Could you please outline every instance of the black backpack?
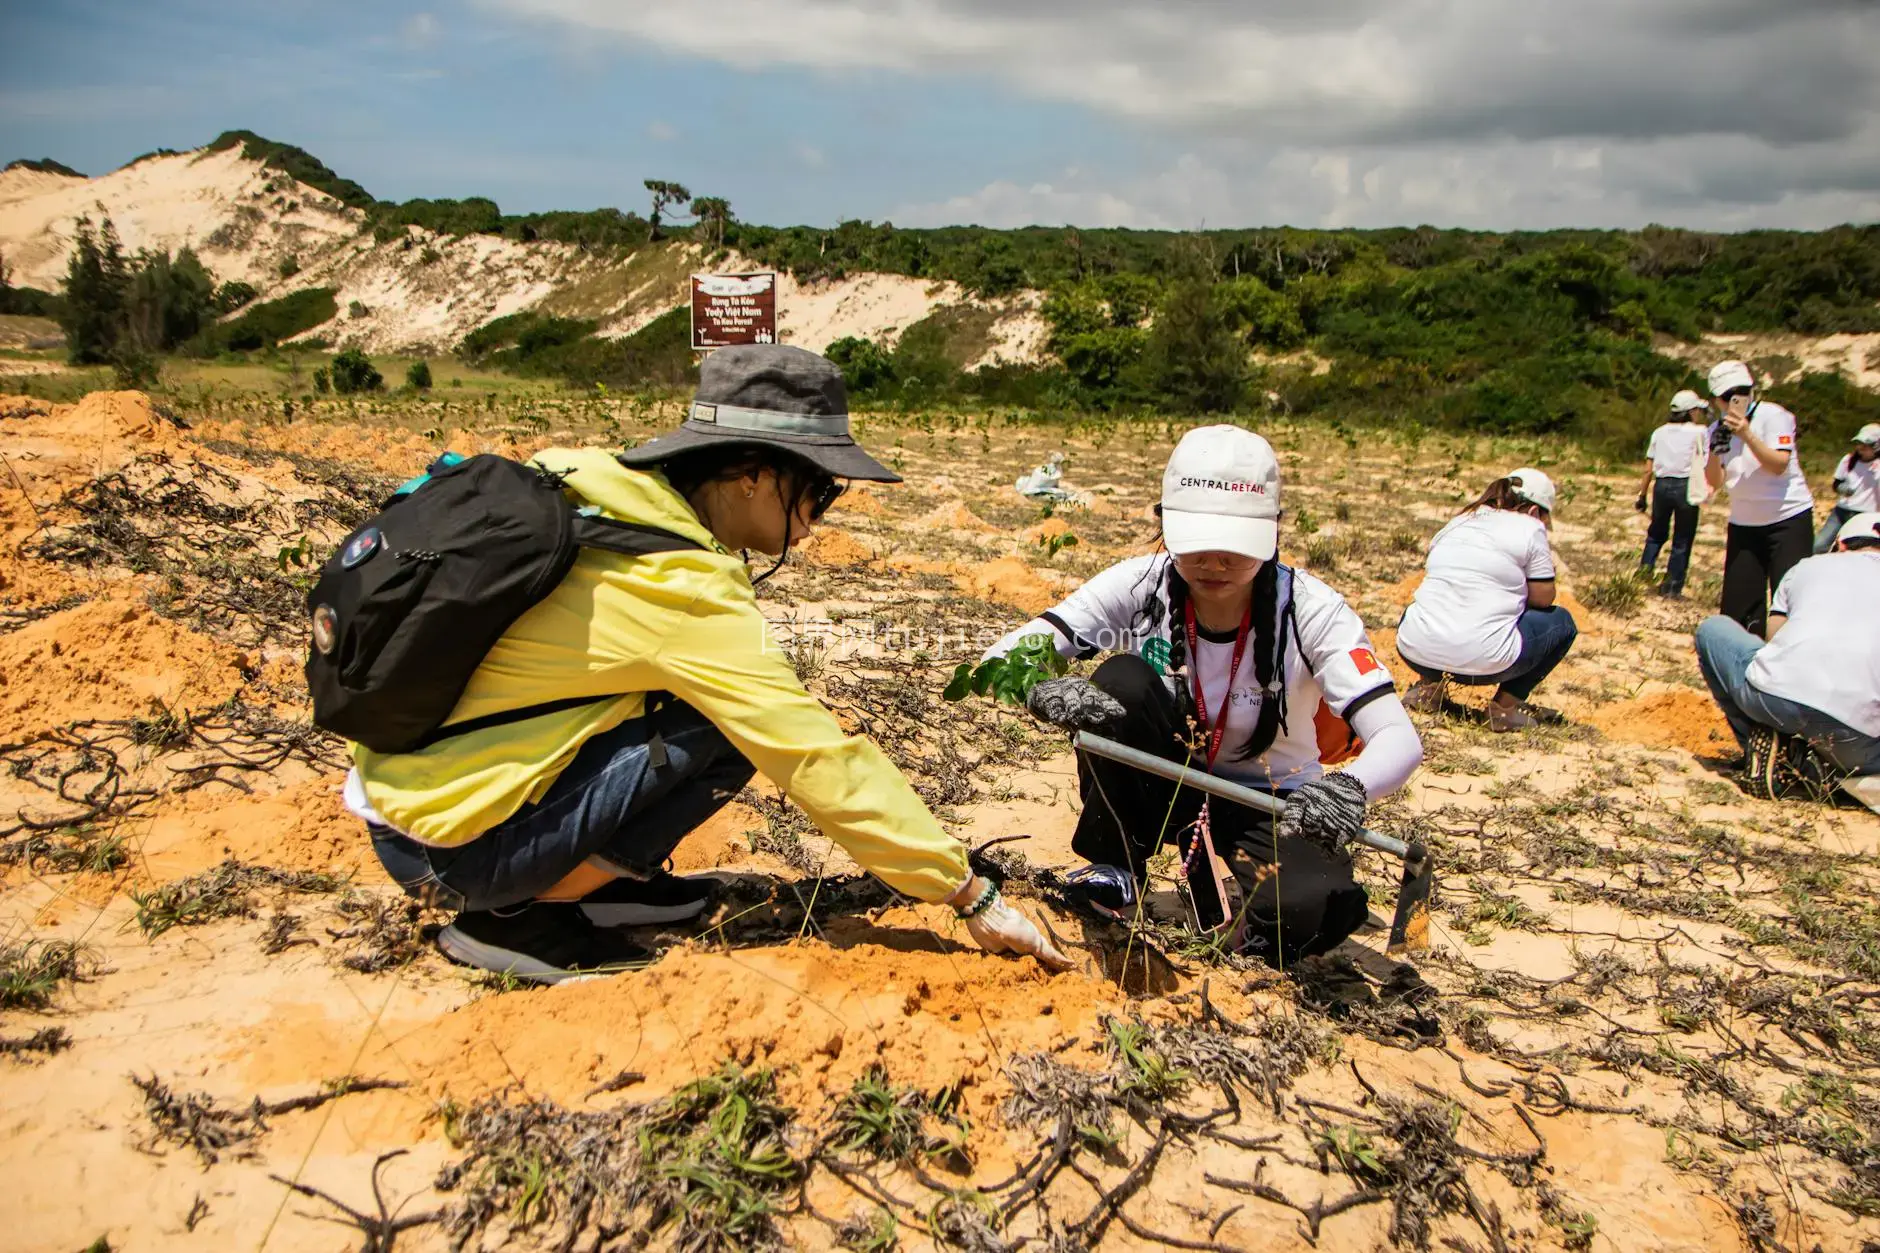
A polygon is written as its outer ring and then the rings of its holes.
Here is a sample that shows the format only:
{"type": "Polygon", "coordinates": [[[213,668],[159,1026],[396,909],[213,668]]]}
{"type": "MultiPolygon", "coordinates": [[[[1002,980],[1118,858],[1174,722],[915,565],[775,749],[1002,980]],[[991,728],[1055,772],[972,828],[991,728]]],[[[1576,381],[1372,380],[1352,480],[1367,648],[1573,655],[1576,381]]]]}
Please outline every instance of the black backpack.
{"type": "Polygon", "coordinates": [[[308,600],[313,637],[305,669],[317,726],[382,753],[415,752],[453,736],[610,698],[586,696],[532,705],[443,726],[485,655],[516,620],[556,588],[584,546],[633,556],[703,547],[698,542],[661,529],[608,519],[574,508],[562,491],[563,475],[497,456],[447,454],[392,496],[380,513],[355,530],[324,565],[308,600]]]}

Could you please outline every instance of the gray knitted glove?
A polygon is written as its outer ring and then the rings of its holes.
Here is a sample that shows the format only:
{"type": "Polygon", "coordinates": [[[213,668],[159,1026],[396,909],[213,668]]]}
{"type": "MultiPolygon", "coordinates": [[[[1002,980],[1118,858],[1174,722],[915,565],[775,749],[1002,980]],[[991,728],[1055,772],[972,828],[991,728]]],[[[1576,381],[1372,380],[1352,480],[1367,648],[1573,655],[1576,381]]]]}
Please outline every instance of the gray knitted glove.
{"type": "Polygon", "coordinates": [[[1068,676],[1039,682],[1029,692],[1026,703],[1029,711],[1041,720],[1066,730],[1103,732],[1116,729],[1128,715],[1124,705],[1085,678],[1068,676]]]}
{"type": "Polygon", "coordinates": [[[1363,825],[1368,797],[1363,783],[1349,773],[1337,772],[1303,785],[1288,796],[1285,811],[1279,820],[1278,833],[1279,837],[1300,837],[1318,844],[1334,853],[1342,853],[1363,825]]]}

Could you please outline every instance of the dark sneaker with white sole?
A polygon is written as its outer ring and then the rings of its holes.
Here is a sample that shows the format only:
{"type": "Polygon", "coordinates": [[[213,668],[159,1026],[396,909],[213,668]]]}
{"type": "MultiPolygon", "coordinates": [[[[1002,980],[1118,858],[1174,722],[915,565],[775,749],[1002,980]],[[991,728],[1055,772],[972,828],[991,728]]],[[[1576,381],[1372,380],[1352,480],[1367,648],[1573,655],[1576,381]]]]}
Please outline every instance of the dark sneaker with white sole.
{"type": "Polygon", "coordinates": [[[1091,864],[1070,872],[1062,878],[1062,891],[1072,904],[1100,918],[1127,922],[1135,911],[1137,899],[1136,883],[1129,871],[1121,867],[1102,864],[1091,864]]]}
{"type": "Polygon", "coordinates": [[[599,927],[621,927],[666,925],[695,919],[704,912],[714,897],[717,885],[713,880],[683,878],[661,871],[649,880],[635,880],[622,877],[581,899],[579,904],[587,919],[599,927]]]}
{"type": "Polygon", "coordinates": [[[642,967],[652,962],[654,954],[611,930],[592,924],[578,903],[535,902],[507,912],[479,911],[461,913],[439,932],[436,943],[441,952],[457,963],[530,982],[548,984],[583,976],[601,975],[642,967]]]}

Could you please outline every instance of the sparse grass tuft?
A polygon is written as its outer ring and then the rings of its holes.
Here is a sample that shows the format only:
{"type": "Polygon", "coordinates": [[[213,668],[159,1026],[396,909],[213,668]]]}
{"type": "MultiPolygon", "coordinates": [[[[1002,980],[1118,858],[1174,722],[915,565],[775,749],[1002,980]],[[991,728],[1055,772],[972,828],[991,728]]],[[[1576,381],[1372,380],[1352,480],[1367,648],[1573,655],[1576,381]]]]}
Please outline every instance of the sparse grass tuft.
{"type": "Polygon", "coordinates": [[[1649,583],[1636,572],[1628,570],[1613,574],[1594,582],[1582,590],[1580,598],[1590,608],[1618,617],[1632,617],[1642,608],[1649,583]]]}
{"type": "Polygon", "coordinates": [[[331,893],[346,886],[342,877],[319,872],[286,870],[246,864],[231,858],[211,869],[145,891],[133,890],[130,895],[136,907],[135,921],[147,939],[156,937],[176,926],[193,926],[228,917],[251,917],[254,913],[253,891],[265,887],[276,887],[299,893],[331,893]]]}
{"type": "Polygon", "coordinates": [[[73,941],[30,939],[0,946],[0,1009],[43,1009],[49,1006],[60,984],[86,980],[99,971],[99,960],[91,950],[73,941]]]}

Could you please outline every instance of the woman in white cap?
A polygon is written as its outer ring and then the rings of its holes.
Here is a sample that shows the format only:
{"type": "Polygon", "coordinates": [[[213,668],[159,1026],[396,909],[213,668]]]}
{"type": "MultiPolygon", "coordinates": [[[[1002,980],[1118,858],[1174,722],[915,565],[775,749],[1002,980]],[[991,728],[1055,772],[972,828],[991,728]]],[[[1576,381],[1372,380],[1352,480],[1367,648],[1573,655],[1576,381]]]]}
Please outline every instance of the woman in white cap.
{"type": "Polygon", "coordinates": [[[1566,657],[1577,635],[1577,625],[1566,609],[1555,604],[1555,570],[1548,534],[1557,494],[1547,474],[1525,467],[1490,483],[1481,496],[1441,529],[1431,542],[1424,577],[1398,628],[1397,651],[1421,678],[1403,700],[1411,709],[1436,710],[1442,707],[1445,680],[1470,685],[1497,685],[1488,708],[1488,724],[1495,732],[1511,732],[1534,725],[1537,711],[1526,703],[1532,692],[1566,657]]]}
{"type": "Polygon", "coordinates": [[[1695,422],[1696,415],[1707,412],[1707,404],[1694,390],[1679,390],[1671,400],[1669,420],[1654,431],[1648,443],[1646,466],[1636,506],[1640,513],[1648,512],[1647,489],[1651,490],[1650,521],[1639,566],[1647,575],[1655,570],[1657,557],[1668,537],[1672,540],[1664,579],[1659,588],[1660,594],[1672,598],[1681,596],[1698,522],[1699,503],[1709,494],[1703,471],[1707,453],[1707,431],[1695,422]]]}
{"type": "Polygon", "coordinates": [[[1139,749],[1289,799],[1279,823],[1242,806],[1204,802],[1201,794],[1104,759],[1082,756],[1078,762],[1083,805],[1072,848],[1092,865],[1070,876],[1072,889],[1086,907],[1118,918],[1134,911],[1149,859],[1166,838],[1176,839],[1200,921],[1208,928],[1225,921],[1225,910],[1199,825],[1247,889],[1244,949],[1281,964],[1330,949],[1367,916],[1365,892],[1354,882],[1345,845],[1362,826],[1366,805],[1400,789],[1422,758],[1421,743],[1357,614],[1326,584],[1277,560],[1280,468],[1266,439],[1236,426],[1210,426],[1188,432],[1167,462],[1159,507],[1163,550],[1119,563],[1096,576],[1059,605],[1007,635],[986,655],[1003,656],[1029,636],[1046,635],[1066,658],[1108,656],[1090,676],[1042,681],[1027,700],[1034,715],[1067,730],[1092,730],[1139,749]],[[1341,719],[1363,742],[1362,750],[1337,773],[1324,770],[1318,726],[1341,719]]]}
{"type": "Polygon", "coordinates": [[[1760,636],[1766,623],[1768,598],[1793,566],[1812,553],[1814,501],[1799,464],[1795,415],[1780,405],[1757,397],[1754,377],[1741,361],[1725,361],[1710,370],[1707,386],[1723,412],[1712,430],[1705,475],[1712,489],[1727,488],[1731,498],[1720,612],[1760,636]]]}
{"type": "Polygon", "coordinates": [[[841,371],[822,357],[791,346],[721,348],[706,359],[690,415],[680,428],[618,456],[601,449],[550,449],[534,457],[583,512],[690,541],[681,548],[637,557],[584,548],[561,583],[513,624],[484,658],[435,742],[419,750],[381,754],[358,745],[345,793],[388,873],[410,893],[456,914],[437,942],[453,961],[546,983],[647,958],[615,927],[687,920],[707,907],[704,885],[661,871],[671,850],[760,770],[863,867],[909,898],[953,905],[970,937],[990,952],[1034,956],[1054,970],[1070,964],[1030,922],[969,868],[963,845],[945,833],[908,782],[872,741],[851,734],[809,693],[768,631],[741,549],[784,560],[851,480],[900,481],[852,440],[841,371]]]}
{"type": "Polygon", "coordinates": [[[1816,535],[1813,550],[1817,556],[1832,550],[1839,532],[1848,520],[1860,513],[1880,511],[1880,423],[1871,423],[1862,427],[1853,438],[1854,449],[1834,469],[1833,484],[1837,499],[1816,535]]]}

